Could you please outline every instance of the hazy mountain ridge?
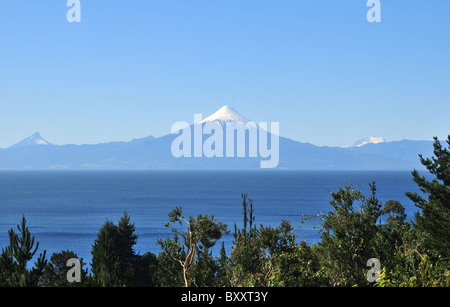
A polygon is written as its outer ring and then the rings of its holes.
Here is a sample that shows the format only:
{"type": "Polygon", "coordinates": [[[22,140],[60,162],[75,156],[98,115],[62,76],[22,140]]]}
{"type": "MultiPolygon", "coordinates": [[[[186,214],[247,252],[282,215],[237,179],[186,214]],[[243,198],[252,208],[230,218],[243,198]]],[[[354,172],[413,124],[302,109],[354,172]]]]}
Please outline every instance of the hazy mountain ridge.
{"type": "MultiPolygon", "coordinates": [[[[66,145],[13,147],[0,150],[0,170],[24,170],[28,169],[39,170],[65,169],[70,170],[131,170],[144,169],[148,170],[179,169],[193,170],[212,169],[259,169],[260,158],[232,158],[228,157],[218,158],[174,158],[170,150],[173,139],[178,135],[168,135],[158,138],[146,138],[134,140],[127,142],[115,142],[92,145],[66,145]]],[[[418,156],[419,152],[426,157],[432,156],[432,141],[403,141],[375,144],[368,144],[356,148],[321,147],[308,143],[302,143],[280,136],[280,161],[277,169],[308,170],[395,170],[399,169],[410,170],[415,168],[422,169],[418,156]]]]}
{"type": "MultiPolygon", "coordinates": [[[[176,158],[172,155],[171,148],[172,142],[179,135],[170,134],[157,138],[150,136],[125,142],[114,142],[90,145],[52,145],[37,133],[8,148],[0,149],[0,170],[216,170],[247,170],[260,169],[261,157],[248,157],[249,140],[246,136],[246,157],[216,157],[212,158],[200,157],[186,157],[176,158]]],[[[418,154],[422,154],[426,157],[430,157],[433,153],[432,141],[414,141],[406,140],[391,142],[385,142],[382,138],[370,139],[368,143],[356,146],[342,148],[338,147],[317,146],[309,143],[303,143],[279,136],[279,163],[275,170],[402,170],[424,169],[419,160],[418,154]]],[[[202,126],[212,121],[219,122],[222,126],[229,122],[249,123],[249,120],[230,107],[226,106],[215,113],[201,121],[202,126]]],[[[203,143],[209,136],[203,134],[203,143]]],[[[267,137],[270,141],[270,132],[267,137]]],[[[235,152],[237,148],[235,141],[235,152]]]]}

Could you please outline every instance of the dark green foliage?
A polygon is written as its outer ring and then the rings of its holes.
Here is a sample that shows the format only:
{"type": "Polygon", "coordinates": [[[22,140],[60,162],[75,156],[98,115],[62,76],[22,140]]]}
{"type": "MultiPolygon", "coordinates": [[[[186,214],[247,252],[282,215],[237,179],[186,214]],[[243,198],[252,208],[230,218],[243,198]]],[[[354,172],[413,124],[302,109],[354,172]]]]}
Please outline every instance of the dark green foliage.
{"type": "Polygon", "coordinates": [[[230,265],[230,261],[227,255],[224,242],[222,242],[222,243],[218,259],[217,260],[217,271],[215,279],[216,279],[216,284],[220,286],[228,287],[232,286],[231,285],[229,278],[231,266],[230,265]]]}
{"type": "MultiPolygon", "coordinates": [[[[184,285],[183,273],[180,269],[180,265],[178,261],[177,261],[166,252],[168,251],[160,252],[155,262],[151,262],[149,270],[155,287],[180,287],[184,285]]],[[[182,256],[186,254],[182,254],[182,256]]]]}
{"type": "Polygon", "coordinates": [[[238,229],[235,223],[235,230],[233,234],[234,238],[234,247],[231,253],[231,265],[233,269],[230,276],[232,285],[235,286],[242,284],[242,283],[247,284],[253,282],[248,279],[259,274],[262,268],[262,259],[261,250],[258,246],[258,243],[256,239],[258,235],[258,231],[254,223],[255,218],[253,216],[253,201],[248,198],[247,194],[241,194],[243,211],[243,229],[238,229]]]}
{"type": "Polygon", "coordinates": [[[390,200],[385,203],[385,204],[382,210],[381,209],[381,214],[384,215],[388,214],[388,217],[386,219],[387,226],[391,229],[395,229],[397,228],[402,224],[403,224],[406,218],[405,209],[402,204],[398,201],[394,200],[390,200]]]}
{"type": "Polygon", "coordinates": [[[103,286],[131,286],[134,281],[134,269],[138,259],[133,249],[137,241],[137,237],[134,224],[130,224],[130,218],[125,211],[124,214],[119,222],[118,226],[107,220],[100,230],[94,243],[92,250],[92,270],[94,278],[98,285],[103,286]]]}
{"type": "Polygon", "coordinates": [[[119,260],[114,242],[114,241],[117,236],[117,230],[113,222],[107,221],[100,230],[94,243],[91,254],[92,254],[92,261],[91,266],[94,278],[98,285],[103,287],[110,286],[114,286],[119,284],[119,260]]]}
{"type": "Polygon", "coordinates": [[[42,276],[40,282],[43,287],[74,287],[91,286],[91,279],[89,278],[87,270],[82,268],[84,267],[83,259],[78,258],[77,254],[71,251],[67,250],[68,251],[62,251],[58,253],[54,253],[51,257],[45,268],[44,274],[42,276]],[[72,258],[76,258],[80,260],[80,265],[81,271],[80,278],[80,282],[73,282],[71,283],[67,281],[67,274],[71,267],[67,266],[67,261],[72,258]]]}
{"type": "Polygon", "coordinates": [[[210,281],[215,274],[217,268],[209,251],[223,235],[227,234],[227,225],[217,221],[212,215],[199,215],[195,218],[191,215],[188,221],[183,215],[181,207],[177,207],[173,211],[169,213],[170,223],[166,223],[166,227],[170,228],[174,234],[174,239],[158,240],[158,243],[166,254],[181,265],[184,282],[186,288],[192,284],[199,286],[211,286],[210,281]],[[179,229],[170,226],[175,223],[179,223],[183,227],[183,223],[187,226],[187,230],[179,229]],[[179,235],[183,241],[183,248],[178,240],[179,235]],[[186,253],[184,247],[188,248],[186,253]],[[190,273],[194,268],[194,273],[190,273]]]}
{"type": "Polygon", "coordinates": [[[292,249],[288,252],[280,253],[277,258],[277,264],[278,268],[272,280],[272,285],[282,287],[307,287],[330,286],[330,282],[326,274],[326,270],[320,265],[320,256],[317,251],[317,246],[308,246],[305,241],[301,241],[299,245],[292,249]]]}
{"type": "MultiPolygon", "coordinates": [[[[403,222],[398,228],[397,223],[402,219],[402,212],[391,207],[391,212],[397,213],[388,225],[390,230],[391,238],[397,238],[390,246],[394,246],[388,265],[384,267],[381,276],[381,280],[377,285],[386,287],[397,286],[450,286],[450,267],[449,263],[450,249],[450,154],[449,149],[443,147],[437,138],[434,138],[434,157],[426,158],[419,154],[421,162],[434,177],[431,181],[420,175],[415,169],[412,174],[422,193],[427,194],[427,200],[416,193],[407,192],[406,194],[415,204],[421,210],[415,214],[415,220],[412,224],[403,222]]],[[[446,143],[450,146],[450,135],[446,143]]]]}
{"type": "Polygon", "coordinates": [[[376,188],[374,183],[370,184],[372,195],[368,198],[364,197],[360,191],[354,190],[352,186],[348,185],[340,188],[338,192],[331,192],[333,199],[330,203],[334,210],[330,212],[326,215],[321,236],[322,240],[319,247],[323,255],[321,261],[323,266],[327,268],[332,285],[341,285],[345,286],[362,285],[367,285],[366,273],[367,269],[366,264],[368,259],[375,258],[381,258],[382,254],[378,244],[382,239],[377,221],[381,214],[381,205],[375,196],[376,188]]]}
{"type": "Polygon", "coordinates": [[[140,256],[141,255],[136,255],[133,265],[134,272],[133,279],[131,286],[136,287],[152,287],[156,286],[156,284],[153,277],[153,273],[152,269],[157,263],[157,259],[156,255],[150,252],[148,252],[140,256]]]}
{"type": "Polygon", "coordinates": [[[27,226],[25,216],[23,216],[22,219],[21,224],[17,226],[19,234],[18,234],[12,229],[8,232],[10,241],[10,245],[5,248],[2,248],[2,252],[0,256],[0,285],[5,286],[35,287],[39,285],[39,278],[43,275],[47,260],[45,260],[46,251],[41,253],[34,265],[34,267],[30,269],[27,268],[27,263],[33,258],[37,251],[39,246],[38,242],[35,243],[35,237],[31,235],[27,226]]]}
{"type": "Polygon", "coordinates": [[[282,283],[274,280],[276,276],[280,277],[291,269],[284,260],[296,253],[297,247],[291,225],[289,221],[284,221],[277,227],[264,227],[262,224],[258,230],[254,224],[255,219],[253,215],[253,201],[248,198],[247,194],[242,194],[243,218],[243,228],[239,230],[235,224],[234,243],[230,259],[230,264],[228,273],[231,286],[260,286],[281,285],[282,283]]]}
{"type": "Polygon", "coordinates": [[[416,214],[415,219],[416,221],[415,226],[426,234],[425,247],[436,252],[443,257],[450,260],[450,134],[447,140],[448,148],[443,147],[435,136],[434,149],[434,157],[425,159],[420,155],[421,162],[435,178],[429,181],[415,170],[412,172],[413,178],[420,188],[421,191],[429,197],[425,199],[416,193],[407,192],[406,194],[422,212],[416,214]]]}

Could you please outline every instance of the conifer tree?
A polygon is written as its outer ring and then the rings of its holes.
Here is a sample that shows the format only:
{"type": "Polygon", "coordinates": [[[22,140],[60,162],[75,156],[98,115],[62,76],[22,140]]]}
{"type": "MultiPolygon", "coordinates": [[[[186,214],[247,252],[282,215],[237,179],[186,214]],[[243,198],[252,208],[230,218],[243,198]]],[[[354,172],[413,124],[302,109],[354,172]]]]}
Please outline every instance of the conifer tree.
{"type": "Polygon", "coordinates": [[[35,237],[31,235],[29,229],[26,225],[26,220],[23,214],[21,223],[17,226],[19,234],[15,233],[14,229],[10,229],[8,232],[10,241],[10,245],[5,248],[2,248],[2,252],[0,256],[0,285],[9,286],[31,287],[35,287],[39,285],[39,278],[43,275],[47,260],[45,260],[46,251],[40,254],[33,268],[29,269],[27,267],[27,263],[33,258],[37,251],[39,246],[39,242],[35,242],[35,237]]]}
{"type": "Polygon", "coordinates": [[[233,248],[231,253],[230,260],[233,268],[232,271],[231,281],[234,286],[245,285],[252,282],[252,276],[259,274],[262,268],[262,251],[258,240],[257,240],[259,233],[254,223],[256,218],[253,215],[253,202],[246,193],[241,193],[243,212],[243,228],[239,230],[236,224],[235,224],[233,248]]]}
{"type": "Polygon", "coordinates": [[[135,276],[134,272],[139,260],[133,249],[134,246],[137,242],[137,234],[135,234],[135,224],[130,222],[130,217],[125,211],[117,226],[111,221],[106,221],[100,230],[94,243],[92,251],[92,271],[95,279],[100,286],[128,286],[132,285],[135,276]]]}
{"type": "Polygon", "coordinates": [[[130,216],[125,211],[118,224],[117,228],[118,236],[116,244],[117,253],[120,263],[119,267],[120,271],[121,278],[127,285],[131,284],[134,278],[135,272],[135,267],[138,261],[138,257],[134,250],[134,246],[136,245],[138,236],[135,232],[135,224],[130,222],[130,216]]]}
{"type": "Polygon", "coordinates": [[[92,254],[92,260],[91,267],[94,278],[98,285],[103,287],[116,286],[120,284],[119,275],[119,258],[114,247],[114,242],[117,237],[117,228],[111,221],[106,221],[100,230],[94,243],[91,254],[92,254]]]}
{"type": "Polygon", "coordinates": [[[90,286],[90,279],[88,275],[88,270],[83,268],[84,264],[83,259],[78,257],[76,253],[72,251],[67,250],[65,251],[57,252],[53,253],[48,262],[46,266],[45,271],[42,277],[40,282],[43,287],[75,287],[90,286]],[[69,282],[67,278],[67,273],[73,268],[67,265],[67,261],[73,258],[79,259],[80,263],[80,282],[69,282]]]}
{"type": "Polygon", "coordinates": [[[413,178],[420,188],[421,191],[428,196],[428,200],[415,193],[407,192],[406,194],[422,212],[416,213],[415,220],[415,226],[426,234],[425,247],[435,251],[440,255],[448,259],[450,258],[450,134],[447,140],[448,148],[443,147],[436,136],[434,139],[434,157],[425,159],[422,155],[419,155],[421,162],[435,178],[429,181],[416,170],[412,172],[413,178]]]}

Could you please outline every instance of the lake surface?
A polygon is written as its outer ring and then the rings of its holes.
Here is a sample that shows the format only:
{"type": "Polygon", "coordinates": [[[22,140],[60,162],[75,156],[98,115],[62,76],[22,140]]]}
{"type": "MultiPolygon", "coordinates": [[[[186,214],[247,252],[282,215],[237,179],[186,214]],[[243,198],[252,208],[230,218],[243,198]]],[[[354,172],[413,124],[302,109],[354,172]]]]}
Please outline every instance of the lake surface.
{"type": "MultiPolygon", "coordinates": [[[[301,216],[328,212],[332,210],[330,191],[337,191],[339,187],[349,183],[363,192],[366,197],[370,195],[369,182],[376,181],[378,198],[383,202],[392,199],[398,200],[405,206],[409,219],[418,210],[405,195],[407,191],[420,192],[412,177],[411,172],[395,171],[203,171],[98,171],[82,172],[57,171],[53,172],[0,172],[0,248],[9,245],[8,230],[18,225],[24,213],[31,233],[40,244],[38,253],[47,250],[47,260],[55,251],[72,250],[89,265],[91,258],[90,252],[98,231],[107,219],[117,224],[125,210],[129,214],[139,236],[135,251],[142,254],[148,251],[158,254],[161,250],[156,243],[158,238],[165,238],[172,233],[163,226],[168,222],[168,213],[177,206],[182,206],[185,215],[212,214],[227,225],[231,233],[223,239],[229,254],[232,245],[234,225],[242,226],[242,204],[241,193],[247,193],[253,201],[255,223],[267,226],[278,226],[282,220],[290,220],[295,230],[298,241],[303,239],[309,244],[320,241],[320,233],[311,227],[320,223],[316,218],[301,226],[301,216]]],[[[216,246],[216,253],[220,246],[220,241],[216,246]]]]}

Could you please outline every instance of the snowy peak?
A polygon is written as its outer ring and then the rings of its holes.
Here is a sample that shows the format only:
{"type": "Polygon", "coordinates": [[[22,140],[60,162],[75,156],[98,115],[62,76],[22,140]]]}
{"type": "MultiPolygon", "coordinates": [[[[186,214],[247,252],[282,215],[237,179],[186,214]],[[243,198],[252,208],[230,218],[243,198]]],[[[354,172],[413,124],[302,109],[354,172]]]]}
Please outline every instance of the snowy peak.
{"type": "Polygon", "coordinates": [[[387,141],[385,139],[381,137],[377,137],[371,136],[372,137],[367,137],[354,143],[352,146],[356,147],[360,147],[365,145],[368,144],[374,144],[383,143],[387,141]]]}
{"type": "Polygon", "coordinates": [[[225,123],[227,122],[244,123],[244,124],[250,122],[250,120],[246,118],[230,106],[224,106],[221,108],[213,114],[207,117],[199,123],[216,122],[225,123]]]}
{"type": "Polygon", "coordinates": [[[11,146],[10,148],[15,148],[29,146],[35,146],[48,145],[52,145],[52,144],[48,142],[37,132],[36,133],[26,138],[20,142],[16,144],[11,146]]]}

